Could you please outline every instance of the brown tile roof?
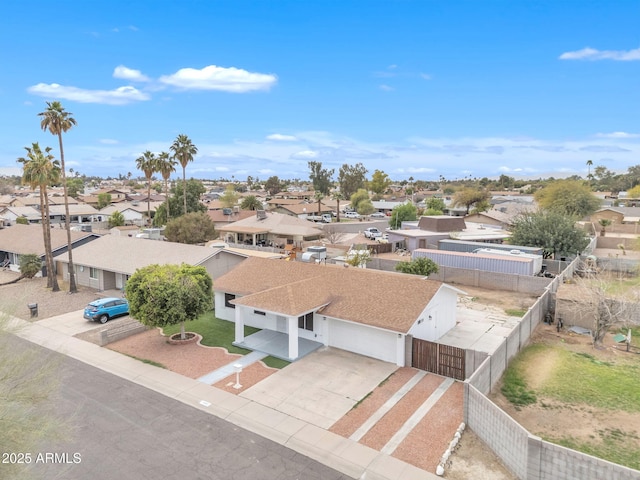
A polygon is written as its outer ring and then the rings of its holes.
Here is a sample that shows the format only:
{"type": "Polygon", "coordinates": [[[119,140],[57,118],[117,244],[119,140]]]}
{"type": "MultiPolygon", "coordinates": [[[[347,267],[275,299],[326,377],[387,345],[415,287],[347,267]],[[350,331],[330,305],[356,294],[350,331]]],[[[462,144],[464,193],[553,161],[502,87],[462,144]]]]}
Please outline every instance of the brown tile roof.
{"type": "Polygon", "coordinates": [[[347,268],[330,265],[323,265],[249,258],[217,280],[214,286],[216,290],[239,295],[233,303],[249,306],[255,309],[293,316],[299,316],[310,311],[319,309],[319,314],[403,333],[407,333],[433,297],[443,284],[416,276],[368,269],[347,268]]]}
{"type": "MultiPolygon", "coordinates": [[[[17,224],[0,230],[0,250],[21,254],[35,254],[41,256],[45,254],[42,225],[27,225],[17,224]]],[[[51,232],[52,250],[55,251],[67,245],[67,239],[66,230],[61,228],[52,228],[51,232]]],[[[71,231],[72,243],[81,239],[92,235],[91,233],[71,231]]]]}

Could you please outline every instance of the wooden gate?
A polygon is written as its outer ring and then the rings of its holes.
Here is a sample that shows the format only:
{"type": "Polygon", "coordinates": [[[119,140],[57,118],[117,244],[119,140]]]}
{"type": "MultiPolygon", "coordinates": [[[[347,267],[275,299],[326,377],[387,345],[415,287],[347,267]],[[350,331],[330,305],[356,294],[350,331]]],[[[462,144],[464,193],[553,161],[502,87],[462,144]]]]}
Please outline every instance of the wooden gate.
{"type": "Polygon", "coordinates": [[[436,343],[424,340],[412,338],[412,366],[430,372],[460,380],[465,380],[465,350],[460,348],[436,343]]]}

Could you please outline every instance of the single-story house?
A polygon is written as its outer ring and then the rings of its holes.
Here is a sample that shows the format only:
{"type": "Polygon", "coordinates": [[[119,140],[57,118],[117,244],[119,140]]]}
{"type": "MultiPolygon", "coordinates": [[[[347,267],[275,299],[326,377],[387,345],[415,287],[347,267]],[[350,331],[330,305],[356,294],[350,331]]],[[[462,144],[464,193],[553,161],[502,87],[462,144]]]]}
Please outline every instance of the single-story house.
{"type": "MultiPolygon", "coordinates": [[[[180,264],[184,263],[195,266],[204,266],[214,280],[219,277],[244,260],[248,255],[228,251],[224,249],[153,240],[117,235],[105,235],[92,242],[73,250],[73,258],[76,269],[77,284],[100,290],[123,289],[127,280],[137,269],[154,264],[180,264]]],[[[61,265],[66,280],[68,276],[68,255],[62,255],[55,260],[61,265]]]]}
{"type": "MultiPolygon", "coordinates": [[[[96,221],[101,221],[96,218],[100,216],[100,212],[90,205],[82,203],[83,204],[72,204],[68,206],[69,209],[70,223],[76,224],[89,223],[96,221]]],[[[59,205],[50,205],[49,209],[51,221],[52,224],[64,224],[66,212],[64,204],[59,205]]]]}
{"type": "MultiPolygon", "coordinates": [[[[13,271],[19,271],[20,256],[26,254],[35,254],[45,261],[45,249],[42,225],[28,225],[16,224],[6,228],[0,229],[0,263],[5,264],[13,271]]],[[[67,233],[65,229],[57,228],[51,228],[51,235],[52,253],[55,261],[57,256],[65,254],[68,250],[67,233]]],[[[94,233],[71,231],[72,246],[74,254],[76,249],[97,239],[94,233]]],[[[42,276],[47,276],[46,267],[43,263],[42,276]]]]}
{"type": "Polygon", "coordinates": [[[503,240],[510,237],[510,233],[498,227],[466,222],[464,218],[456,216],[440,215],[433,216],[422,216],[418,221],[408,222],[402,222],[402,229],[393,229],[388,232],[390,243],[397,247],[402,246],[410,251],[427,248],[437,249],[439,240],[453,238],[461,240],[489,242],[503,240]]]}
{"type": "Polygon", "coordinates": [[[251,210],[244,210],[237,208],[229,208],[213,209],[209,208],[206,213],[215,225],[217,231],[220,227],[247,218],[255,217],[256,212],[251,210]]]}
{"type": "Polygon", "coordinates": [[[27,219],[28,223],[41,223],[42,216],[40,210],[37,209],[31,206],[7,206],[5,207],[0,207],[0,216],[4,221],[4,225],[15,225],[17,218],[23,217],[27,219]]]}
{"type": "Polygon", "coordinates": [[[226,225],[222,225],[218,228],[219,238],[228,243],[259,245],[257,244],[275,245],[298,244],[304,241],[317,240],[324,236],[323,231],[310,222],[293,216],[258,210],[252,216],[226,225]]]}
{"type": "Polygon", "coordinates": [[[408,336],[435,341],[456,325],[457,294],[462,292],[446,284],[412,275],[331,265],[249,258],[214,282],[216,313],[218,317],[235,323],[235,344],[246,345],[243,326],[247,325],[274,332],[281,338],[286,336],[288,348],[287,359],[294,360],[299,357],[301,342],[334,347],[404,366],[406,361],[408,336]]]}

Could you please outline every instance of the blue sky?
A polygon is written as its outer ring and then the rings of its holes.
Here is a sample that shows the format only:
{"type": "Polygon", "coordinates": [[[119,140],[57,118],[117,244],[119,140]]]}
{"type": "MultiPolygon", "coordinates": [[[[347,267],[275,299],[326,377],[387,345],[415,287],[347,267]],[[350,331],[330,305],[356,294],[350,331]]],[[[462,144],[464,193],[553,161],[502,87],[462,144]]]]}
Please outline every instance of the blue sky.
{"type": "Polygon", "coordinates": [[[144,150],[165,151],[179,133],[187,134],[200,151],[186,173],[196,178],[308,178],[307,162],[314,159],[330,169],[362,161],[370,173],[381,169],[395,180],[497,176],[534,177],[587,175],[587,159],[620,173],[640,161],[640,0],[578,1],[366,1],[362,0],[230,1],[33,1],[4,2],[0,27],[0,108],[3,112],[0,133],[0,173],[19,173],[16,160],[33,141],[57,149],[56,138],[40,130],[37,114],[46,108],[45,101],[60,100],[79,124],[64,136],[66,166],[87,175],[115,176],[135,171],[135,160],[144,150]]]}

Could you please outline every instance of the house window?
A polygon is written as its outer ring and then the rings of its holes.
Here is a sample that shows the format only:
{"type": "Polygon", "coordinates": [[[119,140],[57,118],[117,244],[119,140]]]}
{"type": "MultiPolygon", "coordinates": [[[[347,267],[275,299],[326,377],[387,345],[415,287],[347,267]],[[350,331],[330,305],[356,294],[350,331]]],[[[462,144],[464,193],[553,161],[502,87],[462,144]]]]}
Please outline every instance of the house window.
{"type": "Polygon", "coordinates": [[[92,279],[98,280],[98,269],[91,267],[90,266],[89,277],[92,279]]]}
{"type": "Polygon", "coordinates": [[[257,310],[255,310],[252,312],[256,315],[260,315],[265,316],[266,314],[265,312],[257,310]]]}
{"type": "Polygon", "coordinates": [[[230,303],[230,301],[234,300],[236,297],[235,295],[229,293],[225,293],[225,307],[230,308],[235,308],[235,305],[230,303]]]}
{"type": "Polygon", "coordinates": [[[298,317],[298,328],[313,331],[313,312],[308,313],[308,314],[298,317]]]}

